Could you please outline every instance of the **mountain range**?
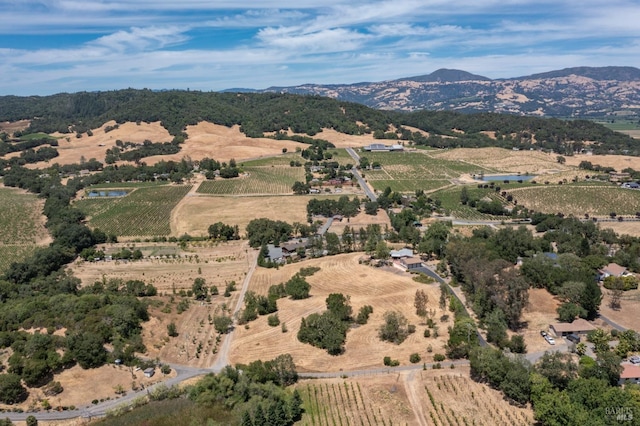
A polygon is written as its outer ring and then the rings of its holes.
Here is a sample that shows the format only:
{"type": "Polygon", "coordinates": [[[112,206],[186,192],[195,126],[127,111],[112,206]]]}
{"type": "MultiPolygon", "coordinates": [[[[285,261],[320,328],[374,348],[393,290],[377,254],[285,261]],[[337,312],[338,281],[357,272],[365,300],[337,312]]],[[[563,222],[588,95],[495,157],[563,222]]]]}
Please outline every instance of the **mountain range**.
{"type": "Polygon", "coordinates": [[[261,90],[233,89],[228,91],[270,92],[323,96],[345,101],[357,102],[376,109],[408,111],[423,110],[451,110],[465,112],[489,112],[558,117],[575,117],[588,118],[627,115],[634,117],[640,116],[640,69],[632,67],[578,67],[507,79],[492,79],[460,70],[450,69],[440,69],[430,74],[379,82],[364,82],[352,84],[306,84],[288,87],[271,87],[261,90]]]}

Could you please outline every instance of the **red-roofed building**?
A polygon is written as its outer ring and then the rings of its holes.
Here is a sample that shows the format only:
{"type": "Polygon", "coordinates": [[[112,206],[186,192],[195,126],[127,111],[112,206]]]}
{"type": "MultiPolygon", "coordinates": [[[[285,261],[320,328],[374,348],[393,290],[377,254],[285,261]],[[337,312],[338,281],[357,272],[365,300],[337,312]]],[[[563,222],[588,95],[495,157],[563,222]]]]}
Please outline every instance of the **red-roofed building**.
{"type": "Polygon", "coordinates": [[[640,366],[631,364],[623,364],[623,370],[620,376],[619,384],[630,384],[628,383],[636,384],[640,384],[640,366]]]}

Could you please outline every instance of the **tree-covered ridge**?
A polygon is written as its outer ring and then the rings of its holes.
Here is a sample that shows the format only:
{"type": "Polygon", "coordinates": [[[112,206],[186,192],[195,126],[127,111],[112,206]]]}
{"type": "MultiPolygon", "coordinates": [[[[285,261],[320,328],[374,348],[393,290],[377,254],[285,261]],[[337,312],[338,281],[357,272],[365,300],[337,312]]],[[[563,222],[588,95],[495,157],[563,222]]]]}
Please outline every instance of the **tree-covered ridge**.
{"type": "Polygon", "coordinates": [[[98,127],[111,120],[118,122],[160,122],[179,142],[185,135],[186,126],[205,121],[228,126],[239,125],[244,133],[251,137],[263,136],[266,132],[291,131],[314,136],[327,127],[346,134],[374,133],[377,137],[389,137],[437,147],[468,147],[491,146],[549,149],[559,153],[571,153],[585,147],[584,141],[594,141],[587,147],[597,153],[624,153],[640,155],[636,140],[589,121],[579,120],[569,121],[490,113],[466,114],[443,111],[420,111],[409,113],[375,110],[359,104],[315,96],[266,93],[212,93],[181,91],[154,92],[149,90],[128,89],[119,91],[64,94],[41,97],[0,96],[0,121],[32,120],[29,132],[83,132],[98,127]],[[431,133],[428,137],[401,127],[411,126],[431,133]],[[496,132],[496,138],[491,138],[483,132],[496,132]],[[400,129],[389,134],[392,125],[400,129]],[[465,133],[454,132],[455,128],[465,133]]]}

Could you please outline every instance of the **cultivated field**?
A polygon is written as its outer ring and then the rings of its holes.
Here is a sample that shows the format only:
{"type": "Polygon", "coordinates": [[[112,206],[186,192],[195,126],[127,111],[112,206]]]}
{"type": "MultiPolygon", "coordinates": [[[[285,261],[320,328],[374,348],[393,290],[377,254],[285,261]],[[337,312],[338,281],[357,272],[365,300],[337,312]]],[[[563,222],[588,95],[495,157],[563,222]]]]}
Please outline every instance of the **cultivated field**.
{"type": "Polygon", "coordinates": [[[123,197],[111,198],[99,198],[79,200],[74,205],[81,210],[88,216],[91,227],[100,229],[108,234],[114,234],[118,236],[156,236],[167,235],[171,234],[170,220],[172,210],[191,189],[191,185],[168,185],[139,188],[123,197]]]}
{"type": "Polygon", "coordinates": [[[198,193],[216,195],[245,195],[268,194],[291,194],[293,185],[296,181],[305,182],[305,172],[303,167],[293,167],[287,166],[259,167],[243,167],[244,173],[237,178],[208,180],[202,182],[197,191],[198,193]]]}
{"type": "Polygon", "coordinates": [[[265,316],[250,323],[248,328],[240,327],[236,329],[230,352],[231,363],[247,363],[256,359],[269,360],[281,354],[291,354],[299,371],[334,371],[382,367],[384,355],[399,360],[402,365],[408,365],[410,353],[419,353],[424,361],[431,362],[435,353],[444,353],[444,347],[447,337],[447,326],[451,325],[452,318],[440,323],[439,318],[445,313],[438,308],[439,290],[437,285],[419,284],[412,280],[410,275],[392,268],[388,270],[373,267],[358,263],[363,253],[352,253],[311,260],[274,269],[257,268],[253,276],[249,289],[259,294],[267,294],[269,286],[286,281],[302,267],[317,266],[322,269],[306,279],[311,285],[311,297],[303,300],[278,299],[278,315],[282,323],[286,324],[287,332],[283,332],[281,327],[270,327],[265,316]],[[348,331],[344,354],[337,356],[328,355],[326,351],[298,341],[296,336],[302,318],[312,313],[326,310],[325,298],[331,293],[342,293],[349,297],[355,314],[364,305],[371,305],[374,311],[366,325],[355,327],[348,331]],[[416,332],[399,345],[381,341],[378,337],[378,329],[383,322],[383,313],[394,310],[401,311],[410,323],[416,325],[416,332]],[[424,289],[429,298],[429,309],[434,309],[440,337],[425,338],[423,334],[426,327],[421,319],[415,315],[414,296],[417,289],[424,289]],[[432,352],[426,351],[430,344],[432,352]]]}
{"type": "Polygon", "coordinates": [[[470,380],[468,368],[459,367],[455,369],[419,371],[343,379],[326,379],[300,382],[296,386],[300,391],[304,401],[305,412],[300,423],[304,425],[422,425],[426,424],[433,425],[533,425],[533,412],[529,409],[515,407],[505,402],[500,392],[470,380]]]}
{"type": "Polygon", "coordinates": [[[523,205],[531,210],[549,213],[556,213],[560,212],[569,215],[582,216],[586,214],[594,216],[607,216],[612,212],[622,215],[628,215],[635,216],[636,212],[640,211],[640,191],[625,189],[608,185],[547,185],[508,190],[518,201],[518,205],[523,205]]]}
{"type": "Polygon", "coordinates": [[[51,241],[44,224],[46,219],[42,214],[43,201],[36,196],[14,188],[0,187],[0,273],[5,271],[13,262],[21,261],[33,252],[38,245],[44,245],[51,241]]]}
{"type": "Polygon", "coordinates": [[[549,154],[536,151],[516,151],[492,147],[490,148],[461,148],[449,150],[431,151],[429,154],[435,158],[464,162],[478,170],[486,169],[498,172],[502,172],[528,174],[540,174],[550,172],[554,173],[558,171],[570,169],[569,165],[570,159],[576,157],[567,157],[567,163],[563,166],[556,161],[557,154],[549,154]]]}
{"type": "Polygon", "coordinates": [[[238,225],[243,234],[248,223],[255,218],[266,218],[274,220],[282,220],[291,224],[295,222],[306,223],[307,213],[306,207],[310,199],[315,198],[323,199],[337,196],[312,196],[304,195],[296,196],[292,195],[286,196],[243,196],[239,197],[217,196],[189,196],[184,198],[173,211],[171,217],[171,230],[173,235],[182,235],[186,233],[196,236],[201,235],[207,235],[208,228],[212,223],[221,222],[230,225],[238,225]]]}
{"type": "Polygon", "coordinates": [[[367,181],[377,190],[384,190],[388,185],[393,191],[406,192],[413,192],[418,189],[429,192],[451,184],[451,179],[458,179],[461,175],[482,171],[488,172],[489,170],[458,161],[452,161],[431,157],[432,151],[415,151],[417,152],[387,153],[364,152],[359,155],[366,157],[371,163],[378,162],[382,165],[382,170],[368,170],[364,172],[367,181]]]}

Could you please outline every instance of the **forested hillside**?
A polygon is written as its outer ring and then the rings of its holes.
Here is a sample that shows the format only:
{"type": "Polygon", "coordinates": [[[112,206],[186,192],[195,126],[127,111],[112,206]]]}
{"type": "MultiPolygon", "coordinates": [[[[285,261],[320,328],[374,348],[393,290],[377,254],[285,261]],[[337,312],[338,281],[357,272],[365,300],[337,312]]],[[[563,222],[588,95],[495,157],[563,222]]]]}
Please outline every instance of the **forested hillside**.
{"type": "Polygon", "coordinates": [[[154,92],[149,90],[129,90],[68,94],[60,94],[44,97],[0,97],[0,121],[31,120],[31,126],[25,133],[43,132],[82,133],[112,120],[119,122],[160,122],[180,143],[186,136],[183,132],[187,126],[203,121],[229,126],[240,125],[243,132],[250,137],[262,137],[264,133],[290,129],[295,132],[314,136],[324,128],[331,128],[347,134],[373,133],[376,138],[406,140],[417,144],[438,147],[473,147],[492,146],[548,149],[565,155],[582,149],[586,141],[595,153],[626,153],[632,155],[640,155],[636,140],[591,122],[581,120],[569,121],[491,113],[469,114],[440,111],[423,111],[408,113],[375,110],[362,105],[315,96],[303,96],[286,94],[212,93],[181,91],[154,92]],[[428,136],[402,127],[411,126],[429,132],[428,136]],[[495,138],[481,132],[495,133],[495,138]],[[398,131],[391,131],[393,125],[398,131]]]}

